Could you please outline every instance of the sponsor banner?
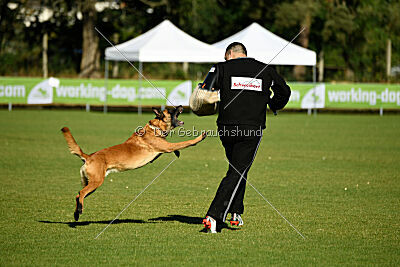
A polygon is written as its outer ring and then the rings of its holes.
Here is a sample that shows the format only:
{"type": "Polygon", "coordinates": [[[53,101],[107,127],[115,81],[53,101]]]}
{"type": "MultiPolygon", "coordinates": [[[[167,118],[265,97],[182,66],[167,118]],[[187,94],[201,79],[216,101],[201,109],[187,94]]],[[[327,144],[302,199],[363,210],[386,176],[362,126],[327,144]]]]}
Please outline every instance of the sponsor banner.
{"type": "MultiPolygon", "coordinates": [[[[0,103],[10,103],[47,104],[51,103],[70,104],[102,104],[106,101],[108,105],[172,105],[188,105],[190,95],[192,91],[192,81],[156,80],[152,81],[155,88],[145,81],[141,81],[143,86],[139,88],[139,80],[119,80],[111,79],[107,81],[107,100],[105,96],[105,80],[75,79],[65,79],[51,78],[47,79],[33,78],[18,78],[0,77],[0,103]]],[[[352,108],[400,108],[400,84],[337,84],[289,83],[292,93],[287,108],[352,108]]],[[[251,88],[246,86],[249,81],[242,81],[239,76],[235,83],[239,83],[235,89],[257,89],[258,83],[253,83],[251,88]]]]}
{"type": "Polygon", "coordinates": [[[55,78],[44,79],[36,78],[8,78],[0,77],[0,103],[9,103],[48,104],[53,103],[68,104],[102,104],[106,101],[108,105],[172,105],[189,105],[189,100],[192,89],[192,85],[191,81],[151,81],[155,88],[143,80],[142,85],[139,89],[139,80],[108,80],[106,83],[104,80],[61,79],[55,78]],[[107,95],[106,92],[106,84],[107,82],[107,95]]]}
{"type": "Polygon", "coordinates": [[[292,93],[287,108],[302,108],[306,109],[311,108],[344,108],[359,109],[370,108],[400,108],[400,84],[334,84],[326,83],[322,84],[304,83],[288,83],[292,90],[292,93]]]}
{"type": "MultiPolygon", "coordinates": [[[[324,108],[325,106],[325,84],[319,84],[308,90],[302,98],[301,103],[301,108],[303,109],[318,108],[324,108]]],[[[299,94],[299,93],[295,91],[298,91],[293,89],[294,90],[294,94],[299,94]]]]}

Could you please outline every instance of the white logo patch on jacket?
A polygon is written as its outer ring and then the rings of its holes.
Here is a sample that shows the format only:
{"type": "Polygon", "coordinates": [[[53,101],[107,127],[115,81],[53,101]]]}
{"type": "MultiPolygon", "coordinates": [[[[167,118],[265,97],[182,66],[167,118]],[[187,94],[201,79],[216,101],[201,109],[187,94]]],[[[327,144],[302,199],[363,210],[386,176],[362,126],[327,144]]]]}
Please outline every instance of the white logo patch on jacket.
{"type": "Polygon", "coordinates": [[[258,79],[247,77],[231,77],[231,89],[249,90],[254,91],[262,91],[262,79],[258,79]]]}

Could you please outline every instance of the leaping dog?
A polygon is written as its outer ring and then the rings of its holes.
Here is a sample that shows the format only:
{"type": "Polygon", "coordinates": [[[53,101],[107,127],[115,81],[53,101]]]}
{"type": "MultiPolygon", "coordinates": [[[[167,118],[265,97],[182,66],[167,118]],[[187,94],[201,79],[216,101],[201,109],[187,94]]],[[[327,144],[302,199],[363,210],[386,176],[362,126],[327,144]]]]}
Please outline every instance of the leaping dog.
{"type": "Polygon", "coordinates": [[[172,110],[164,110],[162,113],[159,109],[153,108],[156,117],[153,119],[140,130],[132,134],[130,138],[121,144],[103,149],[89,155],[83,152],[73,137],[70,131],[67,127],[62,128],[61,130],[67,142],[70,152],[80,157],[84,163],[80,170],[81,180],[83,188],[76,197],[76,208],[74,214],[75,219],[77,222],[81,213],[82,215],[84,198],[95,191],[103,183],[106,176],[112,172],[118,172],[135,169],[143,166],[155,160],[163,153],[167,153],[174,152],[179,158],[179,150],[195,145],[200,142],[206,137],[205,133],[192,140],[185,141],[177,143],[170,143],[166,141],[166,137],[173,128],[184,125],[184,123],[178,119],[179,114],[183,112],[183,107],[179,106],[172,110]]]}

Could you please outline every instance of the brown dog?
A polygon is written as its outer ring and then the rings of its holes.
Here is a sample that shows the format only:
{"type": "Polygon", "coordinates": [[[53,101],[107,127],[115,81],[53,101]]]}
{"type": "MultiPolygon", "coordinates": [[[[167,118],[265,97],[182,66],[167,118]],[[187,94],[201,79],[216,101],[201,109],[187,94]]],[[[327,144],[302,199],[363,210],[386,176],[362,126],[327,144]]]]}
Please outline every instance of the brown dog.
{"type": "Polygon", "coordinates": [[[166,110],[162,112],[156,108],[152,108],[157,117],[151,120],[140,130],[136,132],[127,140],[121,144],[106,148],[89,155],[84,153],[74,139],[69,129],[65,127],[61,129],[66,140],[71,153],[80,157],[84,163],[80,170],[82,184],[84,187],[76,197],[76,208],[74,214],[75,221],[79,220],[79,215],[82,214],[84,198],[95,191],[104,182],[104,178],[111,172],[119,172],[138,168],[143,166],[159,157],[163,153],[168,153],[173,152],[179,157],[179,150],[191,146],[195,145],[206,137],[204,133],[195,139],[177,143],[168,143],[165,138],[173,128],[183,125],[183,122],[176,119],[183,110],[182,105],[170,111],[166,110]]]}

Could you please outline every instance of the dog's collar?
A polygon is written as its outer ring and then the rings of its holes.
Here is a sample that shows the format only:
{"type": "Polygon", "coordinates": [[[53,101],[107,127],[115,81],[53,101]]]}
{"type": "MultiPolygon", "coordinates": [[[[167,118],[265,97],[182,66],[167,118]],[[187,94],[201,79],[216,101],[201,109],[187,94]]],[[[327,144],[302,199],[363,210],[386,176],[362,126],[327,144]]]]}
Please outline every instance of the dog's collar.
{"type": "Polygon", "coordinates": [[[160,128],[153,125],[149,124],[149,127],[154,130],[154,132],[155,134],[158,129],[161,133],[161,137],[162,135],[163,137],[167,135],[165,132],[166,131],[164,131],[160,128]]]}

